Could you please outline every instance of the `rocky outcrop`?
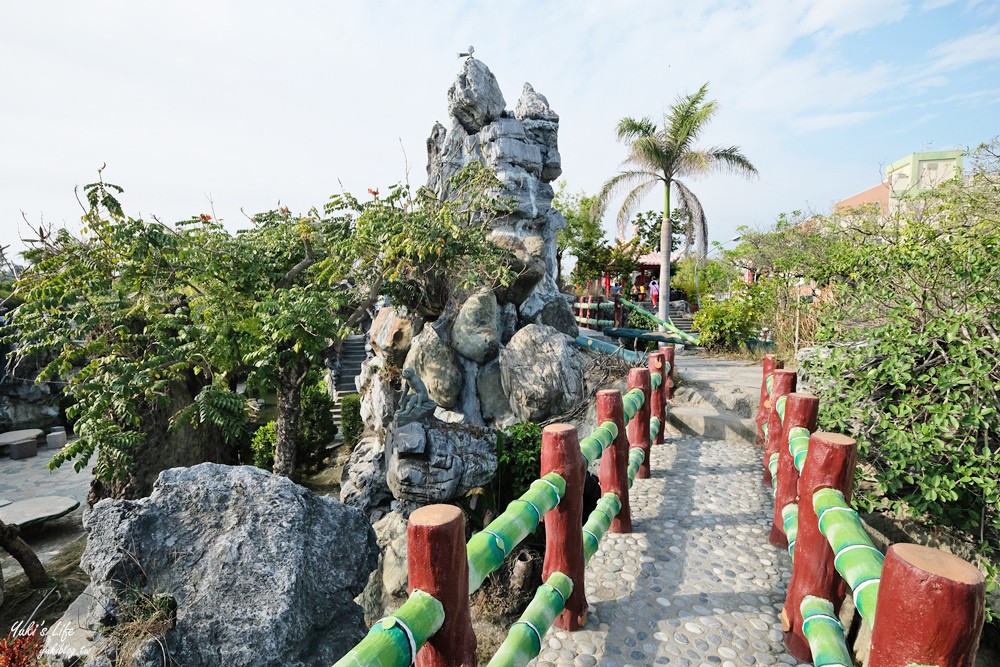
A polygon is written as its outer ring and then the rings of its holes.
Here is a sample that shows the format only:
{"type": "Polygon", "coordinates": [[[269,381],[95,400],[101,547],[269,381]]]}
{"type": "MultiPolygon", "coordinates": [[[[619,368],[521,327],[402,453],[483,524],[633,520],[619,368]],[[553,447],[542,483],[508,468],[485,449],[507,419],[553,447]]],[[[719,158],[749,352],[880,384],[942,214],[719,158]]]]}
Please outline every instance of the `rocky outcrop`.
{"type": "Polygon", "coordinates": [[[519,420],[536,422],[567,411],[583,400],[585,394],[584,373],[585,363],[583,353],[574,346],[571,338],[548,326],[532,324],[518,331],[500,355],[499,362],[502,387],[509,400],[512,411],[519,420]]]}
{"type": "Polygon", "coordinates": [[[412,423],[391,429],[386,446],[387,472],[388,485],[396,499],[424,504],[446,501],[463,495],[473,489],[486,484],[493,478],[497,467],[495,433],[490,430],[434,420],[428,423],[412,423]]]}
{"type": "Polygon", "coordinates": [[[511,415],[510,404],[502,385],[499,360],[494,360],[482,368],[478,376],[476,386],[481,409],[481,414],[484,420],[498,423],[498,426],[506,426],[503,422],[506,416],[511,415]]]}
{"type": "Polygon", "coordinates": [[[407,596],[408,573],[407,536],[407,513],[396,508],[374,523],[373,527],[380,552],[376,569],[370,574],[368,583],[357,601],[363,608],[366,622],[371,624],[383,617],[388,609],[398,608],[407,596]]]}
{"type": "Polygon", "coordinates": [[[10,354],[9,344],[0,347],[4,352],[0,357],[0,408],[0,432],[26,429],[43,428],[61,423],[58,402],[58,392],[53,389],[56,385],[48,382],[38,383],[34,381],[44,364],[39,364],[33,356],[20,360],[11,374],[6,373],[6,364],[10,354]]]}
{"type": "Polygon", "coordinates": [[[85,518],[89,536],[81,567],[91,576],[93,600],[89,616],[92,629],[109,628],[134,619],[138,603],[145,600],[174,616],[159,643],[152,639],[135,651],[136,661],[116,662],[112,654],[109,664],[161,665],[166,661],[187,666],[318,666],[332,664],[366,634],[362,611],[353,599],[361,592],[377,559],[375,536],[364,514],[335,500],[316,495],[286,479],[256,468],[206,464],[163,471],[148,498],[135,501],[103,500],[85,518]]]}
{"type": "Polygon", "coordinates": [[[462,386],[462,375],[453,351],[434,326],[427,326],[413,341],[404,363],[404,367],[412,367],[424,382],[431,399],[443,408],[450,409],[456,405],[462,386]]]}
{"type": "Polygon", "coordinates": [[[461,307],[455,320],[452,332],[452,345],[461,356],[480,364],[495,358],[499,350],[499,337],[497,329],[497,299],[491,291],[483,290],[470,296],[461,307]]]}
{"type": "Polygon", "coordinates": [[[384,435],[386,427],[391,423],[393,415],[396,410],[399,393],[393,385],[386,377],[385,366],[387,362],[384,357],[377,356],[362,363],[361,373],[357,379],[358,390],[362,397],[360,408],[360,415],[364,423],[378,435],[384,435]]]}
{"type": "Polygon", "coordinates": [[[341,487],[340,499],[344,503],[359,509],[376,519],[384,513],[378,511],[378,507],[388,503],[392,497],[386,480],[386,462],[383,436],[373,436],[362,437],[352,452],[348,463],[345,467],[341,487]]]}
{"type": "Polygon", "coordinates": [[[409,350],[412,339],[421,332],[423,321],[419,316],[410,317],[393,307],[382,307],[376,316],[369,333],[369,339],[373,351],[387,360],[394,365],[399,366],[403,363],[409,350]]]}

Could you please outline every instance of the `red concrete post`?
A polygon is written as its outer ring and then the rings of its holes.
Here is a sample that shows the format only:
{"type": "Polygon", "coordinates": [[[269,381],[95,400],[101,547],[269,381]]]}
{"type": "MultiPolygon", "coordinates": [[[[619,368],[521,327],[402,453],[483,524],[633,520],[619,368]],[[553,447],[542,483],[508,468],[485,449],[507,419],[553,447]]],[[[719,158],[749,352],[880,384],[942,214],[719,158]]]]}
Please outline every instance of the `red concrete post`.
{"type": "Polygon", "coordinates": [[[771,354],[764,355],[763,363],[762,376],[760,391],[760,398],[757,413],[755,417],[755,422],[757,426],[757,434],[756,443],[759,447],[764,445],[763,431],[762,427],[767,421],[771,407],[769,400],[769,394],[767,390],[767,377],[775,372],[774,371],[783,367],[783,362],[777,361],[775,355],[771,354]]]}
{"type": "Polygon", "coordinates": [[[645,456],[636,475],[637,479],[645,479],[650,477],[650,466],[651,448],[649,424],[651,397],[650,373],[648,369],[640,368],[634,368],[629,371],[628,382],[628,389],[641,388],[645,398],[642,406],[633,419],[627,426],[627,434],[630,447],[639,447],[643,449],[645,456]]]}
{"type": "Polygon", "coordinates": [[[585,461],[580,450],[576,428],[568,424],[553,424],[542,430],[541,476],[555,471],[564,478],[566,485],[565,495],[556,507],[545,514],[544,521],[547,547],[543,563],[543,581],[556,571],[561,571],[573,581],[572,593],[563,610],[555,620],[553,625],[563,630],[572,631],[582,628],[587,620],[587,603],[585,594],[582,507],[585,472],[585,461]]]}
{"type": "Polygon", "coordinates": [[[674,396],[676,384],[675,382],[676,368],[675,355],[676,349],[672,343],[660,350],[664,357],[665,362],[669,364],[670,369],[668,374],[668,378],[665,378],[665,400],[672,400],[674,396]]]}
{"type": "MultiPolygon", "coordinates": [[[[584,316],[588,319],[597,319],[597,311],[593,307],[595,303],[595,297],[592,295],[587,298],[588,305],[591,306],[587,311],[587,315],[584,316]]],[[[596,329],[596,327],[588,323],[586,326],[591,329],[596,329]]],[[[596,301],[599,302],[599,296],[596,301]]]]}
{"type": "Polygon", "coordinates": [[[763,462],[763,474],[762,483],[771,487],[771,474],[768,465],[771,455],[779,450],[781,440],[783,432],[783,425],[782,420],[775,406],[778,399],[796,391],[797,375],[794,371],[784,370],[775,370],[770,399],[772,404],[768,420],[768,436],[765,446],[763,462]]]}
{"type": "Polygon", "coordinates": [[[801,426],[811,432],[816,431],[819,399],[811,394],[799,393],[790,393],[787,398],[784,425],[778,450],[778,480],[775,496],[773,520],[769,541],[774,546],[785,549],[788,545],[784,531],[782,511],[785,506],[797,501],[799,473],[795,466],[788,444],[790,429],[801,426]]]}
{"type": "Polygon", "coordinates": [[[786,645],[790,653],[800,660],[810,662],[812,658],[808,643],[802,631],[801,601],[805,596],[812,595],[827,599],[839,610],[845,594],[845,586],[834,566],[834,555],[826,539],[819,530],[817,516],[813,507],[812,498],[816,491],[823,488],[833,488],[841,491],[849,503],[851,495],[857,454],[856,440],[846,436],[825,432],[815,432],[810,438],[808,454],[799,483],[798,530],[791,578],[784,608],[781,615],[786,645]]]}
{"type": "Polygon", "coordinates": [[[608,449],[602,454],[599,477],[602,494],[611,492],[617,494],[621,504],[621,510],[611,523],[610,532],[617,533],[632,533],[632,525],[629,500],[629,489],[627,473],[629,447],[624,422],[622,394],[616,390],[599,390],[597,394],[597,420],[598,424],[610,421],[615,423],[618,428],[618,435],[608,449]]]}
{"type": "Polygon", "coordinates": [[[665,371],[665,363],[663,354],[659,352],[654,352],[649,355],[649,359],[648,366],[650,374],[657,373],[661,375],[661,384],[655,389],[651,389],[650,408],[650,416],[659,419],[660,427],[656,437],[651,444],[655,445],[664,443],[665,412],[665,402],[667,374],[665,371]]]}
{"type": "Polygon", "coordinates": [[[976,567],[958,557],[936,549],[912,544],[894,544],[887,553],[879,589],[868,667],[904,667],[910,664],[938,665],[952,667],[973,667],[985,616],[985,578],[976,567]]]}
{"type": "Polygon", "coordinates": [[[463,512],[457,506],[437,504],[421,507],[410,515],[408,526],[408,586],[411,593],[415,588],[429,593],[442,603],[445,613],[444,625],[418,651],[415,662],[418,667],[451,667],[475,665],[477,640],[472,626],[469,605],[468,570],[463,512]]]}

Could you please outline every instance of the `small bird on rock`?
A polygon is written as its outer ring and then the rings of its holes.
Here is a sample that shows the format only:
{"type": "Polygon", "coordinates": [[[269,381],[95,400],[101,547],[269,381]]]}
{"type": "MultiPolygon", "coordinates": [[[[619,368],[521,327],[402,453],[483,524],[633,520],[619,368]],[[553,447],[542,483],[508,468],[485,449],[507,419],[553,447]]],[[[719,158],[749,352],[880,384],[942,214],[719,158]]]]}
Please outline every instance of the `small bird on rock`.
{"type": "Polygon", "coordinates": [[[474,53],[475,51],[474,47],[470,45],[468,48],[467,52],[457,54],[459,58],[467,57],[471,57],[474,53]]]}

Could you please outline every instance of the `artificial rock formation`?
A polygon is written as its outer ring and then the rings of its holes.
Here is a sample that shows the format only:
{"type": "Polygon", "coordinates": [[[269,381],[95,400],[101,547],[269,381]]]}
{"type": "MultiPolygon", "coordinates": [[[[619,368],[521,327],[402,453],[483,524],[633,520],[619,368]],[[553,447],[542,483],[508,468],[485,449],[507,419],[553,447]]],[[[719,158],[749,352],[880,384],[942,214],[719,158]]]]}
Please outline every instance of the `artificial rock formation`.
{"type": "Polygon", "coordinates": [[[490,239],[512,252],[517,279],[510,286],[462,292],[452,287],[447,306],[435,321],[416,320],[401,308],[384,308],[376,319],[369,337],[375,357],[366,362],[359,382],[363,417],[370,436],[361,442],[346,470],[341,498],[378,518],[390,511],[387,493],[398,503],[413,505],[447,501],[489,481],[496,467],[495,430],[526,419],[541,420],[566,411],[583,398],[583,354],[571,345],[578,332],[568,301],[556,286],[556,235],[567,222],[551,205],[554,194],[551,183],[562,173],[558,142],[559,117],[544,98],[527,83],[511,112],[495,77],[483,63],[471,57],[463,60],[461,72],[447,93],[449,123],[434,125],[428,142],[428,187],[444,200],[452,196],[448,181],[468,164],[478,163],[495,172],[509,205],[508,212],[490,223],[490,239]],[[392,418],[401,385],[399,372],[412,367],[437,407],[432,418],[392,418]]]}
{"type": "Polygon", "coordinates": [[[173,618],[160,643],[151,639],[135,651],[135,657],[122,663],[107,655],[89,664],[162,665],[164,652],[173,664],[200,666],[319,666],[332,664],[366,633],[361,607],[354,602],[378,561],[375,535],[364,514],[333,499],[318,496],[286,479],[253,467],[205,464],[163,471],[148,498],[132,501],[103,500],[87,516],[88,544],[80,565],[93,579],[89,591],[93,599],[88,619],[93,630],[135,621],[136,609],[149,611],[136,601],[149,600],[164,608],[173,608],[173,618]]]}

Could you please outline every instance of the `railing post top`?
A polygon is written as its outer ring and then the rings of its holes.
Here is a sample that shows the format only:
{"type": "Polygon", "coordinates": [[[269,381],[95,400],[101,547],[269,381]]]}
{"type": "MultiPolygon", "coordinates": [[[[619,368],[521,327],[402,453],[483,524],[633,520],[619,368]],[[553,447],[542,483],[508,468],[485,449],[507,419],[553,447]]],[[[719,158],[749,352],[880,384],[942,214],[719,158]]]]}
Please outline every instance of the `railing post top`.
{"type": "Polygon", "coordinates": [[[576,426],[568,423],[558,423],[545,426],[542,432],[543,439],[554,439],[561,440],[571,436],[576,437],[577,433],[576,426]]]}
{"type": "Polygon", "coordinates": [[[650,372],[648,368],[631,368],[629,374],[628,383],[630,387],[648,385],[650,381],[649,376],[650,376],[650,372]]]}
{"type": "Polygon", "coordinates": [[[898,559],[905,562],[910,566],[932,575],[972,586],[985,585],[985,577],[979,569],[965,560],[952,554],[930,547],[907,543],[899,543],[890,545],[889,550],[898,559]]]}
{"type": "Polygon", "coordinates": [[[597,399],[599,400],[603,398],[606,400],[616,397],[620,400],[622,395],[620,391],[616,389],[602,389],[597,392],[597,399]]]}
{"type": "Polygon", "coordinates": [[[810,435],[811,448],[814,441],[831,447],[844,448],[850,448],[856,446],[856,440],[844,435],[836,433],[820,431],[816,431],[810,435]]]}
{"type": "Polygon", "coordinates": [[[462,521],[464,526],[464,518],[462,510],[456,506],[445,504],[433,504],[431,505],[423,506],[412,512],[409,518],[409,524],[413,526],[427,527],[442,526],[457,520],[462,521]]]}
{"type": "Polygon", "coordinates": [[[802,392],[795,392],[788,394],[788,400],[817,401],[820,399],[815,395],[810,393],[802,392]]]}

